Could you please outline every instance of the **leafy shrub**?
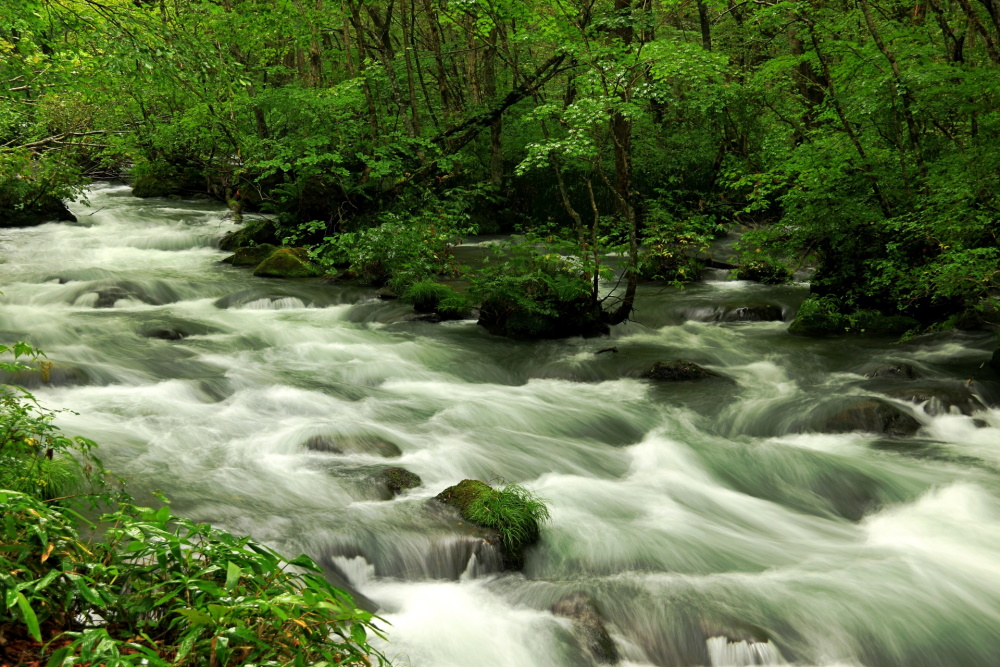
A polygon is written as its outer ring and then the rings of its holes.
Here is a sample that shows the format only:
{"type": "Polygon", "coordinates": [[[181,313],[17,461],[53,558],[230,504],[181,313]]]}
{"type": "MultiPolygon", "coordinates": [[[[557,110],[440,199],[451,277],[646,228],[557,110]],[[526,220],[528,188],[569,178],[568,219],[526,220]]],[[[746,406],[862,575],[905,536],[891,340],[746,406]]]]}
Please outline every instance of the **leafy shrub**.
{"type": "Polygon", "coordinates": [[[72,509],[48,504],[26,494],[0,490],[4,550],[0,552],[0,582],[6,592],[0,612],[0,625],[22,626],[34,641],[58,646],[49,657],[40,645],[37,656],[52,665],[100,664],[164,666],[168,665],[319,664],[369,665],[371,657],[384,665],[383,657],[366,644],[369,631],[378,634],[372,614],[356,609],[349,596],[328,584],[316,564],[304,556],[288,561],[262,545],[173,515],[166,506],[154,509],[120,503],[100,521],[111,528],[88,541],[81,536],[78,526],[96,529],[72,509]]]}
{"type": "Polygon", "coordinates": [[[471,299],[465,294],[454,292],[441,300],[434,311],[443,319],[448,320],[466,319],[471,314],[473,303],[471,299]]]}
{"type": "Polygon", "coordinates": [[[781,264],[764,259],[751,259],[741,263],[734,273],[735,279],[758,282],[769,285],[776,285],[788,282],[792,276],[791,271],[781,264]]]}
{"type": "Polygon", "coordinates": [[[509,553],[517,553],[525,546],[538,538],[540,524],[548,520],[550,515],[544,500],[519,484],[507,483],[500,489],[494,489],[475,495],[464,512],[467,519],[475,523],[498,531],[505,549],[509,553]]]}
{"type": "Polygon", "coordinates": [[[919,327],[919,323],[912,318],[900,315],[886,315],[876,310],[860,310],[844,313],[838,301],[831,297],[817,297],[813,296],[802,303],[794,321],[789,328],[790,333],[816,336],[846,334],[891,335],[902,335],[919,327]]]}

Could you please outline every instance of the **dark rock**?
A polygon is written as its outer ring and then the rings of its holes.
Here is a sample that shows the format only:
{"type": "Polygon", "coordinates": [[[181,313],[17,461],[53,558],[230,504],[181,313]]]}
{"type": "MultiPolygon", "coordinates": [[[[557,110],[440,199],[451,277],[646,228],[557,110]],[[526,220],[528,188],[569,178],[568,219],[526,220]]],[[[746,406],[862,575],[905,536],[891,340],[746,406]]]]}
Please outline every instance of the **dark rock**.
{"type": "Polygon", "coordinates": [[[968,416],[976,412],[985,410],[986,406],[965,386],[922,385],[917,387],[909,386],[891,388],[882,392],[891,397],[923,405],[923,411],[930,415],[935,416],[956,412],[968,416]]]}
{"type": "Polygon", "coordinates": [[[413,322],[438,323],[443,321],[440,315],[434,312],[425,314],[419,313],[415,313],[404,316],[402,321],[413,322]]]}
{"type": "Polygon", "coordinates": [[[602,617],[593,598],[577,591],[561,598],[552,605],[551,610],[553,614],[573,620],[575,629],[583,636],[587,649],[598,664],[617,664],[621,660],[617,647],[607,630],[602,617]]]}
{"type": "Polygon", "coordinates": [[[278,236],[278,229],[272,221],[267,219],[256,219],[248,222],[240,229],[227,233],[219,242],[219,249],[229,251],[234,251],[240,247],[251,247],[267,244],[280,245],[280,240],[278,236]]]}
{"type": "Polygon", "coordinates": [[[1000,348],[999,348],[993,352],[989,365],[998,373],[1000,373],[1000,348]]]}
{"type": "Polygon", "coordinates": [[[77,218],[72,214],[61,199],[53,196],[43,196],[34,203],[22,209],[0,209],[0,227],[22,227],[33,226],[49,222],[76,222],[77,218]]]}
{"type": "Polygon", "coordinates": [[[727,322],[736,322],[783,321],[783,315],[781,307],[773,304],[750,304],[726,309],[721,316],[721,320],[727,322]]]}
{"type": "Polygon", "coordinates": [[[310,261],[307,250],[303,248],[283,248],[275,251],[257,266],[252,275],[259,277],[284,278],[303,278],[316,277],[322,275],[322,271],[310,261]]]}
{"type": "Polygon", "coordinates": [[[266,243],[258,246],[236,248],[233,255],[223,260],[225,262],[237,267],[248,266],[257,266],[273,254],[278,248],[272,244],[266,243]]]}
{"type": "Polygon", "coordinates": [[[396,290],[389,286],[385,286],[376,291],[376,297],[382,300],[395,300],[400,298],[400,294],[396,290]]]}
{"type": "Polygon", "coordinates": [[[173,329],[163,329],[155,328],[144,331],[143,335],[148,338],[155,338],[173,341],[180,340],[188,336],[186,333],[173,329]]]}
{"type": "Polygon", "coordinates": [[[419,487],[422,483],[421,477],[401,467],[391,467],[380,470],[371,477],[371,481],[384,492],[389,498],[397,496],[403,492],[410,489],[419,487]]]}
{"type": "Polygon", "coordinates": [[[820,428],[826,432],[839,433],[855,431],[865,431],[896,436],[910,436],[920,429],[920,422],[894,405],[875,399],[860,399],[823,420],[820,428]]]}
{"type": "Polygon", "coordinates": [[[910,364],[902,363],[896,363],[883,365],[876,368],[865,373],[865,377],[870,379],[879,378],[908,379],[916,379],[918,375],[910,364]]]}
{"type": "Polygon", "coordinates": [[[704,380],[709,379],[716,379],[733,380],[727,376],[702,367],[692,362],[680,360],[669,362],[656,362],[651,369],[641,376],[646,379],[669,382],[704,380]]]}
{"type": "Polygon", "coordinates": [[[318,435],[310,438],[304,442],[303,446],[311,450],[339,454],[370,454],[390,458],[400,457],[402,453],[398,446],[381,438],[371,435],[318,435]]]}

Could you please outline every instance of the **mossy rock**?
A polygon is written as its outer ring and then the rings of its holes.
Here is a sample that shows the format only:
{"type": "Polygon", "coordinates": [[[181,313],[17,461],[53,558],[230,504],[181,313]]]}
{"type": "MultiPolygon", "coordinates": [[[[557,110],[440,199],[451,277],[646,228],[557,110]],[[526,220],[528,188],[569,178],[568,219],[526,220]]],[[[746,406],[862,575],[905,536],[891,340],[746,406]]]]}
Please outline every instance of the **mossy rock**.
{"type": "Polygon", "coordinates": [[[610,327],[600,306],[587,297],[551,303],[548,311],[530,310],[519,306],[507,298],[485,298],[481,305],[477,324],[487,329],[491,334],[519,340],[556,339],[580,336],[588,338],[610,334],[610,327]]]}
{"type": "Polygon", "coordinates": [[[455,292],[440,301],[435,310],[435,314],[439,316],[441,320],[452,320],[471,319],[473,310],[473,302],[467,295],[455,292]]]}
{"type": "Polygon", "coordinates": [[[540,501],[523,496],[528,492],[521,487],[514,491],[510,490],[517,485],[509,485],[501,489],[495,489],[482,481],[467,479],[446,489],[436,496],[435,500],[456,509],[463,520],[486,531],[485,541],[498,549],[502,556],[503,568],[510,570],[520,570],[524,564],[524,550],[538,541],[540,536],[539,521],[548,518],[548,511],[541,504],[533,510],[530,504],[540,501]],[[473,513],[485,507],[491,520],[486,523],[477,520],[473,513]]]}
{"type": "Polygon", "coordinates": [[[449,487],[437,495],[435,499],[458,510],[464,520],[469,520],[466,514],[468,507],[479,495],[493,492],[492,487],[484,482],[478,480],[466,479],[456,485],[449,487]]]}
{"type": "Polygon", "coordinates": [[[254,266],[258,265],[272,255],[278,248],[272,244],[266,243],[258,246],[237,248],[232,256],[226,258],[223,261],[237,267],[254,266]]]}
{"type": "Polygon", "coordinates": [[[277,226],[270,220],[266,219],[256,219],[248,222],[240,229],[227,233],[219,242],[219,249],[227,251],[234,251],[238,248],[260,246],[265,244],[280,245],[277,226]]]}
{"type": "Polygon", "coordinates": [[[401,296],[402,300],[412,304],[417,313],[433,313],[442,301],[454,294],[454,290],[448,286],[430,281],[421,281],[408,286],[401,296]]]}
{"type": "Polygon", "coordinates": [[[48,222],[76,222],[77,218],[72,214],[61,199],[53,196],[43,196],[29,207],[15,210],[11,209],[0,209],[0,227],[25,227],[38,225],[48,222]]]}
{"type": "Polygon", "coordinates": [[[407,490],[419,487],[422,483],[421,478],[416,474],[401,467],[395,466],[381,470],[372,476],[372,482],[378,487],[383,490],[389,498],[397,496],[407,490]]]}
{"type": "Polygon", "coordinates": [[[862,335],[901,335],[920,326],[918,321],[910,317],[898,314],[886,315],[874,310],[863,310],[845,314],[838,311],[827,299],[811,297],[801,305],[795,319],[789,327],[788,332],[795,335],[814,336],[825,336],[851,334],[862,335]]]}
{"type": "Polygon", "coordinates": [[[848,327],[842,314],[834,312],[812,312],[801,309],[787,330],[790,334],[814,337],[841,335],[847,332],[848,327]]]}
{"type": "Polygon", "coordinates": [[[283,248],[275,251],[266,259],[259,264],[254,271],[253,275],[259,277],[284,278],[302,278],[317,277],[322,275],[322,271],[308,259],[308,251],[303,248],[283,248]]]}
{"type": "Polygon", "coordinates": [[[918,321],[910,317],[902,315],[885,315],[872,311],[862,311],[850,317],[851,333],[874,335],[901,335],[920,326],[918,321]]]}
{"type": "Polygon", "coordinates": [[[700,366],[692,362],[681,360],[677,360],[670,362],[656,362],[651,369],[641,376],[645,379],[667,382],[692,381],[707,380],[712,379],[733,381],[730,377],[700,366]]]}

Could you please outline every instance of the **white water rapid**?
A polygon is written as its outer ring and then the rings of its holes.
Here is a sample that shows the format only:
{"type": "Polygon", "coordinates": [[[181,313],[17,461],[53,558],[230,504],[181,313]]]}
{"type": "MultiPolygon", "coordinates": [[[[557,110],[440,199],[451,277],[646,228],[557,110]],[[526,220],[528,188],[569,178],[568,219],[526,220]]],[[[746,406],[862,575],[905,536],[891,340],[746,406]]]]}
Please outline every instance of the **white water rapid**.
{"type": "Polygon", "coordinates": [[[80,223],[0,230],[0,333],[5,344],[22,338],[44,349],[53,364],[52,380],[33,389],[44,405],[68,409],[57,420],[62,429],[98,440],[105,465],[127,477],[136,496],[162,489],[179,513],[265,542],[291,556],[305,552],[379,608],[389,640],[382,648],[398,667],[570,667],[597,664],[581,626],[549,610],[562,597],[578,593],[594,599],[624,665],[735,667],[760,664],[962,667],[1000,664],[1000,415],[996,374],[982,367],[996,341],[987,333],[964,333],[900,343],[861,338],[805,339],[788,335],[787,324],[808,288],[716,281],[679,290],[642,289],[636,322],[617,328],[611,338],[517,343],[491,336],[471,321],[436,324],[406,321],[407,305],[376,300],[374,290],[305,281],[264,280],[222,263],[215,242],[232,227],[215,204],[135,198],[122,186],[95,185],[86,204],[71,205],[80,223]],[[429,498],[463,478],[499,478],[523,484],[548,500],[552,516],[520,573],[501,573],[447,512],[429,510],[429,498]],[[895,436],[819,426],[837,407],[879,398],[920,423],[915,435],[895,436]],[[656,360],[691,359],[736,381],[657,384],[636,377],[656,360]],[[386,500],[369,479],[388,464],[419,474],[421,486],[386,500]],[[781,309],[785,322],[722,322],[735,307],[761,301],[781,309]],[[885,363],[909,363],[919,380],[867,380],[865,372],[885,363]],[[909,382],[956,398],[951,404],[889,395],[909,382]]]}

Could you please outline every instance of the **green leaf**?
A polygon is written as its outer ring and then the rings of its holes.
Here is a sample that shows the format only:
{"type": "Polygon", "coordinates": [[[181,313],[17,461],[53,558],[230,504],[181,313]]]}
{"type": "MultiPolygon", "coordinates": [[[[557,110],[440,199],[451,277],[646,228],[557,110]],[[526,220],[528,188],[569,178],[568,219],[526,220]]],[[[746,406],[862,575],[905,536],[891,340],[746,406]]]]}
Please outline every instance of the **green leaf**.
{"type": "Polygon", "coordinates": [[[35,641],[41,643],[42,641],[38,619],[31,607],[29,602],[22,593],[17,592],[17,604],[21,612],[22,616],[30,634],[35,641]]]}
{"type": "Polygon", "coordinates": [[[227,576],[225,586],[226,590],[233,590],[238,583],[242,572],[241,568],[235,563],[230,561],[227,566],[227,576]]]}

